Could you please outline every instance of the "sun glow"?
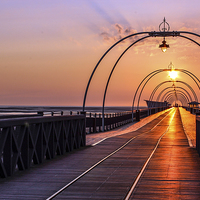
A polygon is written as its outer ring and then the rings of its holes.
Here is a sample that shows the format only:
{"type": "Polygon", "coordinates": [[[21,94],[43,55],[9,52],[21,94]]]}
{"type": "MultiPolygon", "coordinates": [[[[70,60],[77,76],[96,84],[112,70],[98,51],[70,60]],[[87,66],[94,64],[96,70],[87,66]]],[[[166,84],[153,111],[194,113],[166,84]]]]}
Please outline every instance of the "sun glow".
{"type": "Polygon", "coordinates": [[[177,71],[172,70],[170,71],[169,72],[169,77],[174,80],[178,77],[178,75],[177,71]]]}

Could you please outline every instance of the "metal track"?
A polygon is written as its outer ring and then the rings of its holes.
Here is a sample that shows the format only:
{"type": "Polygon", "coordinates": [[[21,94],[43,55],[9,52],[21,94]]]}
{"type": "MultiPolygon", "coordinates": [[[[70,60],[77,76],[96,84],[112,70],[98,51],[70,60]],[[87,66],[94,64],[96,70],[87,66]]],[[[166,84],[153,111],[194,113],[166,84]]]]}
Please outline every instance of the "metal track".
{"type": "MultiPolygon", "coordinates": [[[[150,132],[160,124],[173,110],[172,110],[152,128],[150,130],[133,137],[130,139],[116,150],[111,153],[105,157],[88,169],[81,174],[70,182],[63,187],[59,190],[46,199],[46,200],[50,200],[53,199],[67,188],[70,186],[85,175],[96,167],[103,162],[118,152],[126,146],[133,140],[138,137],[146,133],[150,132]]],[[[167,129],[164,134],[160,137],[156,145],[156,146],[151,154],[145,163],[137,177],[130,190],[126,196],[125,199],[128,200],[135,187],[141,176],[147,165],[154,153],[161,139],[165,134],[168,130],[171,123],[171,121],[167,129]]],[[[175,115],[175,112],[174,113],[175,115]]]]}
{"type": "Polygon", "coordinates": [[[124,199],[124,200],[128,200],[133,192],[135,188],[143,173],[152,157],[156,150],[162,138],[168,131],[171,123],[174,117],[175,113],[174,111],[173,117],[172,117],[167,129],[160,137],[158,140],[158,141],[154,149],[145,163],[142,168],[140,172],[132,185],[129,191],[124,199]]]}

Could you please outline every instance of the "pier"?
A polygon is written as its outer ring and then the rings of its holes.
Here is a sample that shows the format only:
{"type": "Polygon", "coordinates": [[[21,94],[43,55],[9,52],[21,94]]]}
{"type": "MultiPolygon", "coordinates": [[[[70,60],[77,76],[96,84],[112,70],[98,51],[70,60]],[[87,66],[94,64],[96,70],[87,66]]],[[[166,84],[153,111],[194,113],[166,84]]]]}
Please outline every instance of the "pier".
{"type": "Polygon", "coordinates": [[[66,154],[62,156],[58,156],[52,160],[47,160],[41,164],[32,166],[31,168],[25,171],[20,171],[11,177],[0,180],[0,188],[1,194],[0,199],[82,199],[179,199],[199,199],[200,195],[200,159],[193,142],[188,140],[191,136],[187,135],[188,130],[185,124],[183,127],[181,115],[191,119],[193,115],[181,108],[171,108],[143,119],[138,123],[128,124],[123,127],[103,133],[90,134],[86,136],[86,146],[66,154]]]}
{"type": "Polygon", "coordinates": [[[200,200],[200,80],[199,75],[200,19],[200,1],[175,1],[76,1],[15,1],[1,1],[1,44],[0,127],[0,200],[134,200],[167,199],[200,200]]]}

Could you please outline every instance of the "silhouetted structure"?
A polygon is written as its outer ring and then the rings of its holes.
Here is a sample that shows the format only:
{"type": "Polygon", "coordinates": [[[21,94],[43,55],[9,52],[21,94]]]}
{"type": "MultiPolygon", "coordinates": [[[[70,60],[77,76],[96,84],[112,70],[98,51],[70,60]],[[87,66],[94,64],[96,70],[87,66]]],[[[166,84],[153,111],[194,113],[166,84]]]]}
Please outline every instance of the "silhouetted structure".
{"type": "Polygon", "coordinates": [[[148,108],[162,107],[167,107],[171,105],[166,101],[162,102],[157,101],[153,101],[145,100],[147,104],[148,108]]]}

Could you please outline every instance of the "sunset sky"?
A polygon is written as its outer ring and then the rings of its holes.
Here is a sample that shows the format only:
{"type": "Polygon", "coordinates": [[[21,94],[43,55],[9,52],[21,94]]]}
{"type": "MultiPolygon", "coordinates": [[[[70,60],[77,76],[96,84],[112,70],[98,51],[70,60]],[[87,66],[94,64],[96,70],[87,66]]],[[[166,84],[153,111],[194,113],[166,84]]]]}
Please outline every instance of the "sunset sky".
{"type": "MultiPolygon", "coordinates": [[[[1,0],[0,5],[0,83],[0,105],[36,105],[59,106],[82,106],[85,89],[91,73],[97,62],[108,48],[121,38],[135,32],[150,31],[159,31],[159,25],[165,17],[170,26],[170,31],[189,31],[200,34],[200,0],[194,0],[109,0],[1,0]]],[[[106,101],[106,106],[131,106],[136,88],[145,76],[156,69],[165,68],[172,62],[176,68],[182,68],[190,71],[200,78],[200,47],[184,38],[165,38],[170,47],[165,54],[158,47],[162,42],[163,38],[151,38],[139,43],[131,48],[123,57],[118,64],[113,74],[108,90],[106,101]]],[[[101,106],[105,85],[112,67],[124,49],[130,45],[132,40],[127,40],[111,51],[101,63],[92,80],[87,97],[86,106],[101,106]]],[[[141,97],[141,105],[145,105],[144,99],[148,99],[153,89],[161,82],[169,79],[167,72],[153,77],[147,85],[141,97]]],[[[177,79],[188,83],[192,86],[200,100],[199,89],[191,78],[180,73],[177,79]]],[[[192,37],[196,41],[200,43],[200,38],[192,37]]],[[[170,83],[164,87],[173,85],[170,83]]]]}

